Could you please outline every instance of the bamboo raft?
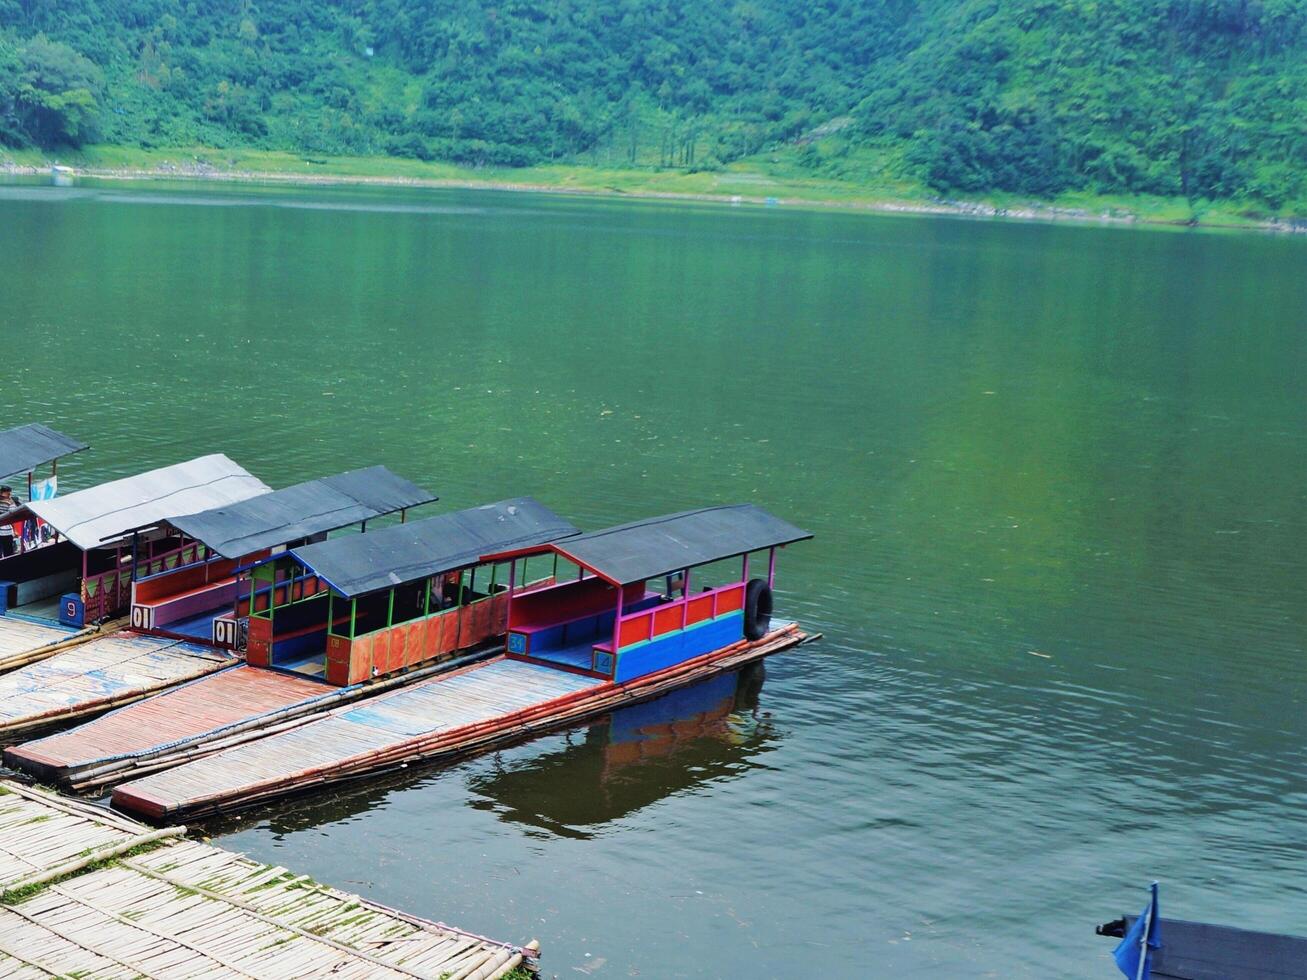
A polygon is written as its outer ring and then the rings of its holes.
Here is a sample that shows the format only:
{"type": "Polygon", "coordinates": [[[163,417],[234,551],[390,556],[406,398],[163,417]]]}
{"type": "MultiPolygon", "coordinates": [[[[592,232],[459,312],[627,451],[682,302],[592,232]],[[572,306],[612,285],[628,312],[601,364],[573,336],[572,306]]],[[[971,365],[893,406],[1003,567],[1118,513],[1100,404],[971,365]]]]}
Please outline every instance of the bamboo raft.
{"type": "Polygon", "coordinates": [[[409,915],[311,881],[306,877],[181,837],[184,827],[154,831],[101,809],[0,781],[0,978],[43,980],[50,977],[125,978],[254,978],[270,980],[310,977],[488,980],[503,976],[536,956],[536,943],[515,947],[409,915]]]}
{"type": "Polygon", "coordinates": [[[360,704],[336,709],[306,724],[118,786],[113,795],[113,806],[156,821],[174,820],[184,814],[211,814],[419,760],[447,759],[515,741],[672,690],[814,639],[792,623],[775,629],[757,642],[743,641],[630,682],[617,684],[593,677],[500,657],[444,674],[360,704]]]}
{"type": "Polygon", "coordinates": [[[5,749],[5,764],[24,771],[42,781],[81,792],[102,788],[307,723],[336,706],[375,695],[490,656],[497,648],[496,644],[459,657],[343,688],[331,687],[303,676],[242,665],[206,676],[114,710],[73,729],[5,749]]]}
{"type": "Polygon", "coordinates": [[[205,674],[232,666],[237,661],[229,654],[212,648],[175,640],[122,632],[95,638],[56,655],[0,676],[0,739],[9,740],[33,731],[101,712],[205,674]]]}
{"type": "Polygon", "coordinates": [[[93,627],[76,629],[53,623],[46,624],[12,615],[0,616],[0,674],[43,659],[60,651],[84,642],[97,634],[98,630],[93,627]]]}

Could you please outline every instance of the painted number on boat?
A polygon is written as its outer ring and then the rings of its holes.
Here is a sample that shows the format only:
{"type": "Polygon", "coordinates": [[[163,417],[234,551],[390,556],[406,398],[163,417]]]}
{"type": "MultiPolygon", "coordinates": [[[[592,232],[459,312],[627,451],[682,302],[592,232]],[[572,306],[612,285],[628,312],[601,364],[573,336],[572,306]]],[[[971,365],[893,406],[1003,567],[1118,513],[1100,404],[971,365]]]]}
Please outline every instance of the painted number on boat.
{"type": "Polygon", "coordinates": [[[146,630],[154,629],[154,611],[153,607],[142,605],[133,605],[131,611],[130,625],[135,629],[146,630]]]}
{"type": "Polygon", "coordinates": [[[213,621],[213,643],[217,646],[231,648],[236,648],[238,637],[237,622],[229,618],[218,618],[213,621]]]}

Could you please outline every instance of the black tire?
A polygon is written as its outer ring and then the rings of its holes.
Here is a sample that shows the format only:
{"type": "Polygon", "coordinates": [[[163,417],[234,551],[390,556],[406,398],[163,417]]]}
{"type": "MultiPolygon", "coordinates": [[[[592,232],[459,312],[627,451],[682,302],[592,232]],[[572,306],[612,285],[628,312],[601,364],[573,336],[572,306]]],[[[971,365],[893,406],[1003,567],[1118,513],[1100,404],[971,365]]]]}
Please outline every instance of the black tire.
{"type": "Polygon", "coordinates": [[[773,594],[766,581],[761,579],[751,579],[746,586],[744,609],[744,637],[751,641],[761,640],[770,630],[770,622],[773,609],[773,594]]]}

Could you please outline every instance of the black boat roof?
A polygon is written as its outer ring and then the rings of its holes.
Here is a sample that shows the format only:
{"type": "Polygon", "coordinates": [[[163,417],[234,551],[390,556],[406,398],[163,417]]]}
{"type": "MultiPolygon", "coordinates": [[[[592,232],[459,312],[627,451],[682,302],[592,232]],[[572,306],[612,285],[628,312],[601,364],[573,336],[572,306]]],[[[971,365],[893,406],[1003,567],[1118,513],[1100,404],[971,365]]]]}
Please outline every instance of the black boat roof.
{"type": "Polygon", "coordinates": [[[646,519],[570,538],[551,548],[614,584],[622,586],[701,565],[811,538],[811,534],[750,503],[714,506],[646,519]]]}
{"type": "Polygon", "coordinates": [[[166,523],[226,558],[235,559],[266,549],[438,500],[436,496],[379,465],[302,483],[194,514],[168,519],[166,523]]]}
{"type": "Polygon", "coordinates": [[[359,534],[349,535],[291,549],[288,553],[348,599],[482,563],[481,555],[495,550],[533,546],[579,533],[577,528],[531,497],[520,497],[359,534]]]}
{"type": "Polygon", "coordinates": [[[0,477],[29,472],[48,462],[85,450],[88,445],[39,423],[32,423],[0,431],[0,477]]]}

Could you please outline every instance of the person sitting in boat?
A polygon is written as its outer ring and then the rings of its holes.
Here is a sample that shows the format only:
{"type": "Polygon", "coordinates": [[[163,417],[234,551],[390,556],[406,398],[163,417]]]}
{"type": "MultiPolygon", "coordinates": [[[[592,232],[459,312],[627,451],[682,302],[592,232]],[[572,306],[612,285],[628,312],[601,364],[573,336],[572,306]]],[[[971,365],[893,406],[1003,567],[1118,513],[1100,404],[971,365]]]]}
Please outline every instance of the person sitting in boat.
{"type": "Polygon", "coordinates": [[[431,603],[433,609],[447,609],[457,605],[459,596],[459,587],[461,579],[461,573],[456,572],[444,575],[432,581],[431,588],[431,603]]]}
{"type": "Polygon", "coordinates": [[[16,542],[13,524],[6,521],[7,515],[22,506],[22,502],[13,494],[11,486],[0,486],[0,559],[16,554],[16,542]]]}

